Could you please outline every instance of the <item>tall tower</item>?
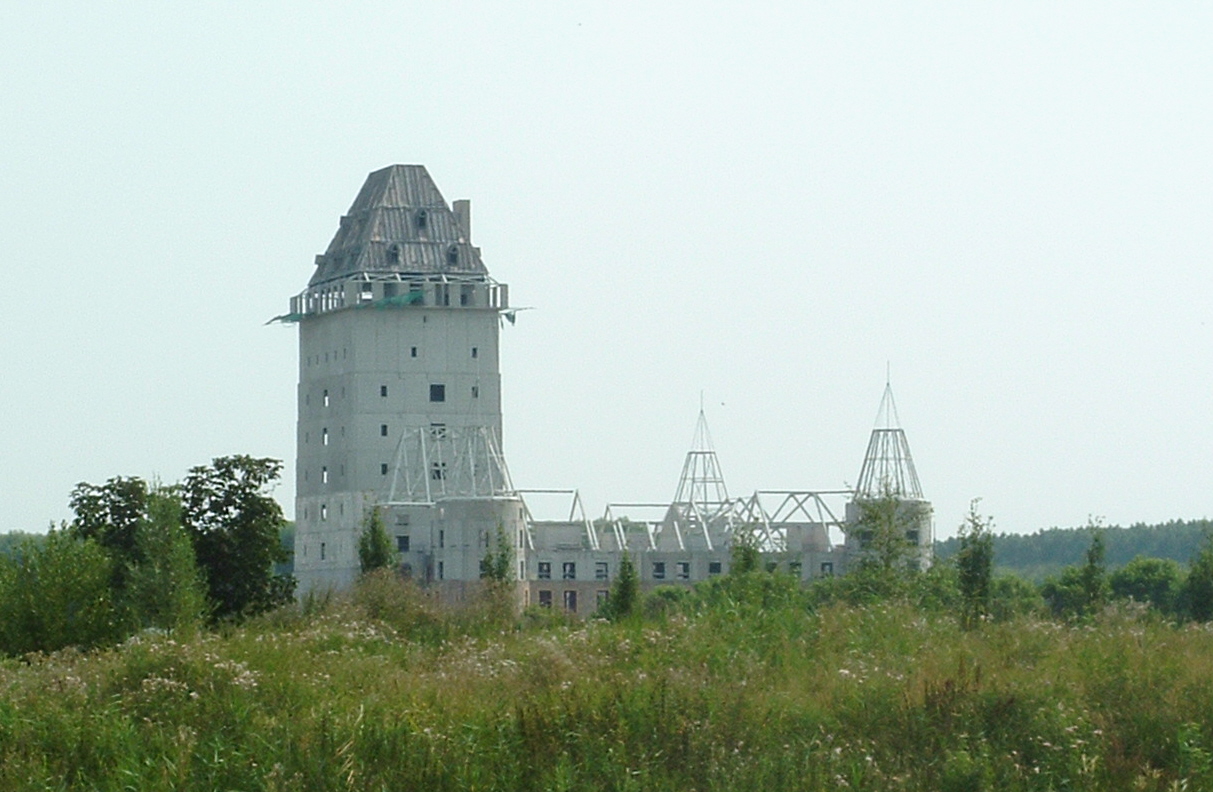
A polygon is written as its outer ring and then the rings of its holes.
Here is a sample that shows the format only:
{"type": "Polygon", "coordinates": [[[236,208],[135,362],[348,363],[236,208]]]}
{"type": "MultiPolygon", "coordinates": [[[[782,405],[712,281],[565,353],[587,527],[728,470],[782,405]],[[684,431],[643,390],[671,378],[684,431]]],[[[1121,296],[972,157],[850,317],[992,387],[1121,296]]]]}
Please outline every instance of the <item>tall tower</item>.
{"type": "Polygon", "coordinates": [[[298,322],[300,346],[298,398],[295,569],[301,591],[349,586],[359,573],[358,542],[368,510],[378,507],[400,553],[404,571],[431,581],[476,580],[486,542],[500,524],[512,538],[521,524],[521,510],[501,452],[501,410],[498,341],[501,312],[508,307],[508,288],[492,279],[470,239],[470,202],[457,200],[450,208],[422,165],[394,165],[370,174],[324,254],[316,256],[316,269],[304,291],[292,299],[286,320],[298,322]]]}

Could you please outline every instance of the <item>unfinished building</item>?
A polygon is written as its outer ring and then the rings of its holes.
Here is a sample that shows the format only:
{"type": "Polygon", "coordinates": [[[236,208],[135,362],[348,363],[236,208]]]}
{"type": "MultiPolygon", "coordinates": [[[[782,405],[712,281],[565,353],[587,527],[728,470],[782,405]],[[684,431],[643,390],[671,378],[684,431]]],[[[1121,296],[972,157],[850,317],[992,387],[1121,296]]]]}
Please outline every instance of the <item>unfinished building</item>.
{"type": "Polygon", "coordinates": [[[459,600],[480,583],[481,561],[503,536],[512,548],[519,603],[557,607],[578,614],[591,614],[607,596],[624,553],[630,554],[644,586],[687,585],[728,571],[733,542],[754,541],[765,561],[805,578],[843,573],[871,545],[870,503],[896,503],[897,529],[915,547],[914,562],[929,565],[933,537],[930,504],[925,501],[888,387],[854,489],[761,491],[737,498],[729,494],[702,409],[673,499],[668,504],[611,503],[601,516],[590,520],[577,491],[514,488],[503,453],[498,345],[502,318],[514,319],[507,286],[492,279],[471,239],[471,208],[467,200],[448,205],[422,165],[394,165],[370,174],[325,252],[317,256],[313,276],[280,320],[299,324],[295,570],[300,592],[348,587],[359,574],[358,540],[370,509],[379,509],[400,557],[400,572],[435,588],[446,599],[459,600]]]}

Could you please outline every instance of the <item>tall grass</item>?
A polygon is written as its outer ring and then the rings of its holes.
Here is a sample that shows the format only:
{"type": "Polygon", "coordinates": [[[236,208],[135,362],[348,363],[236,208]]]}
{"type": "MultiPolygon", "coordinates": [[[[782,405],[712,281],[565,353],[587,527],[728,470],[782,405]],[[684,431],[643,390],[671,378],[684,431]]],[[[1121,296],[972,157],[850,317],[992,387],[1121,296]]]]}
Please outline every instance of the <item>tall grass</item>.
{"type": "Polygon", "coordinates": [[[962,630],[953,617],[906,598],[853,604],[841,598],[819,603],[772,576],[735,585],[726,582],[629,621],[577,623],[544,613],[516,619],[490,598],[459,612],[445,611],[422,592],[387,578],[370,579],[354,596],[278,612],[229,630],[178,640],[169,635],[141,636],[111,650],[88,654],[69,652],[0,661],[0,789],[633,790],[836,789],[893,790],[1213,789],[1213,631],[1197,626],[1175,627],[1136,607],[1109,608],[1085,624],[1061,624],[1028,616],[962,630]]]}

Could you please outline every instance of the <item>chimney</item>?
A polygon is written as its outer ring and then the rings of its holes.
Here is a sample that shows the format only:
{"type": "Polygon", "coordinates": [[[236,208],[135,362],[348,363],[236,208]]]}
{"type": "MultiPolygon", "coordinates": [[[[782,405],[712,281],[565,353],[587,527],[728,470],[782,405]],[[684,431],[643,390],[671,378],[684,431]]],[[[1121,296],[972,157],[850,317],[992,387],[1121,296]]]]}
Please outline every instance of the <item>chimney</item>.
{"type": "Polygon", "coordinates": [[[463,232],[463,241],[471,243],[471,217],[470,200],[464,199],[453,201],[453,212],[463,232]]]}

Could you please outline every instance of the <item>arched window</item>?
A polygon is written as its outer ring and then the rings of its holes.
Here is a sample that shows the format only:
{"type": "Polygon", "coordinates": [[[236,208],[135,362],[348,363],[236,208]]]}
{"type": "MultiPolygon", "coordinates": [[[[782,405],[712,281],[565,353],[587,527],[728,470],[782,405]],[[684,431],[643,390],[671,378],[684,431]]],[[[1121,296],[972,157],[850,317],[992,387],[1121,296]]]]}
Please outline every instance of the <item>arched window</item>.
{"type": "Polygon", "coordinates": [[[393,265],[397,265],[401,263],[401,246],[397,243],[392,243],[387,250],[387,263],[393,265]]]}

